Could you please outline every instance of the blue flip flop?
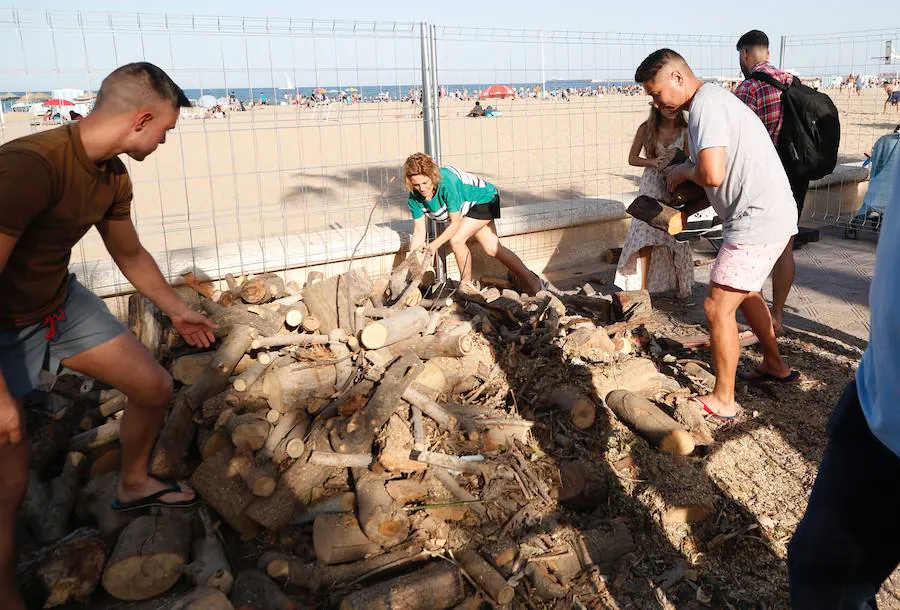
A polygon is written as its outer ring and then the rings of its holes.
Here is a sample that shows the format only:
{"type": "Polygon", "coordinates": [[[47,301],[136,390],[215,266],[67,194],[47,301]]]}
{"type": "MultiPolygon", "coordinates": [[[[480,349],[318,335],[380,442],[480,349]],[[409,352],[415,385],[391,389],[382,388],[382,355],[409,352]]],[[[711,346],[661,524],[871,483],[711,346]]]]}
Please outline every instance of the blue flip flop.
{"type": "Polygon", "coordinates": [[[194,499],[171,502],[162,501],[161,498],[166,495],[172,493],[180,493],[182,489],[178,482],[173,479],[163,478],[150,474],[151,478],[167,486],[166,487],[150,495],[140,499],[129,502],[122,502],[116,498],[112,501],[111,506],[113,510],[122,512],[138,510],[152,507],[173,508],[189,508],[198,504],[199,500],[195,493],[194,499]]]}

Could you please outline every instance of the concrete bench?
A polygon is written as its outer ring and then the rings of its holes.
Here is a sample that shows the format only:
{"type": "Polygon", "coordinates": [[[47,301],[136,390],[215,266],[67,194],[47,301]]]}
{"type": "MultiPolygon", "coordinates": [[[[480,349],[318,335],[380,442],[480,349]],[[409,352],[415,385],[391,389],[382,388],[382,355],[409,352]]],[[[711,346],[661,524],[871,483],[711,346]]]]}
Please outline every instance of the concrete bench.
{"type": "MultiPolygon", "coordinates": [[[[288,273],[288,278],[302,282],[307,272],[314,269],[321,270],[327,274],[345,271],[352,257],[355,266],[367,268],[374,276],[390,270],[395,255],[408,240],[412,221],[405,220],[371,225],[367,232],[364,227],[331,229],[310,233],[264,238],[153,253],[168,280],[175,283],[185,271],[193,271],[214,280],[222,279],[226,274],[257,273],[269,270],[299,270],[299,273],[288,273]]],[[[626,207],[637,193],[626,193],[619,199],[584,198],[521,205],[503,209],[502,218],[497,220],[497,229],[505,244],[536,271],[565,264],[581,262],[600,256],[606,248],[619,246],[624,238],[626,207]]],[[[72,263],[69,268],[86,286],[100,296],[107,297],[132,291],[131,286],[109,258],[100,260],[72,263]]],[[[481,268],[488,263],[486,258],[473,247],[473,263],[479,273],[492,272],[481,268]]]]}

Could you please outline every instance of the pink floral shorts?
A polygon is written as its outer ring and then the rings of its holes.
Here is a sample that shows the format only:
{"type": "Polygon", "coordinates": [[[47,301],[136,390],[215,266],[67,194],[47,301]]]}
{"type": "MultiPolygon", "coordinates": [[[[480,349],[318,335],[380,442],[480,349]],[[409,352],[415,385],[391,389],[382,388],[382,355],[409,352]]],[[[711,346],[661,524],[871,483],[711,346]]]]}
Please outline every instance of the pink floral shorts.
{"type": "Polygon", "coordinates": [[[725,242],[719,252],[713,265],[710,276],[712,282],[735,289],[751,292],[757,292],[761,290],[764,283],[787,244],[787,240],[778,243],[761,245],[744,245],[725,242]]]}

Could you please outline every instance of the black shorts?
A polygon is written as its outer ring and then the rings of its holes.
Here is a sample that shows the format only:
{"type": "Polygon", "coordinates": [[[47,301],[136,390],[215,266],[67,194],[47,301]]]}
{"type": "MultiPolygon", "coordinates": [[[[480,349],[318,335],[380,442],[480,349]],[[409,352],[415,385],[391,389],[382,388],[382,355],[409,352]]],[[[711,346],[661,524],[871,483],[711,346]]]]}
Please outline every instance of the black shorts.
{"type": "Polygon", "coordinates": [[[481,220],[491,220],[501,218],[501,212],[499,195],[495,195],[491,202],[476,204],[471,207],[465,217],[481,220]]]}

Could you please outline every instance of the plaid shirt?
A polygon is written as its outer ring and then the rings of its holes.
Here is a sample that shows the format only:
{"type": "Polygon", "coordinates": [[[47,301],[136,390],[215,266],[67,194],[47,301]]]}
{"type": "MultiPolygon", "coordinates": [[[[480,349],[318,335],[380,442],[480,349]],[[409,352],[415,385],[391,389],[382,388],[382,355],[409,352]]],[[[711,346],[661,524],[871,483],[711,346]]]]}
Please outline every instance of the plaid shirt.
{"type": "MultiPolygon", "coordinates": [[[[774,144],[777,145],[783,119],[781,100],[781,91],[764,82],[748,78],[740,83],[734,90],[735,95],[760,117],[774,144]]],[[[752,67],[751,72],[763,72],[786,84],[792,82],[793,76],[789,73],[776,69],[768,62],[761,62],[752,67]]]]}

